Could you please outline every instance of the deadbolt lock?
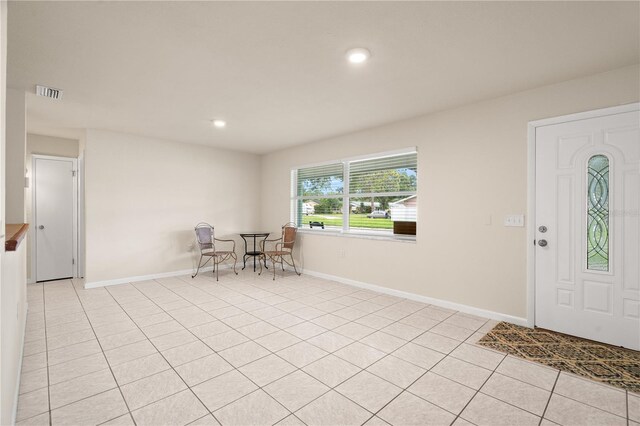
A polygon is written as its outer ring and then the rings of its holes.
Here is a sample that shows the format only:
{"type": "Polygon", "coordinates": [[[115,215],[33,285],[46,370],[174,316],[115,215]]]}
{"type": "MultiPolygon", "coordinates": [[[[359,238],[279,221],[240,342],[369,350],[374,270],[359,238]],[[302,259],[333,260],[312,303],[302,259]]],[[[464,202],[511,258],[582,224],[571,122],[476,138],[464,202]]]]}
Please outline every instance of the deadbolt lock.
{"type": "Polygon", "coordinates": [[[541,226],[538,228],[539,232],[543,233],[547,232],[547,227],[545,226],[541,226]]]}

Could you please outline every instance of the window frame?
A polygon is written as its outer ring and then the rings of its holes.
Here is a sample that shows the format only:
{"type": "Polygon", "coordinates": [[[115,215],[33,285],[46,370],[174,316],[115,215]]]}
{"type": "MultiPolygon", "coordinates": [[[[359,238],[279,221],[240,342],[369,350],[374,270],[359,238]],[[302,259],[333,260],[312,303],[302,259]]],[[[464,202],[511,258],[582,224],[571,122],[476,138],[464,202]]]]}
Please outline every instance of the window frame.
{"type": "Polygon", "coordinates": [[[350,207],[350,199],[370,197],[382,194],[386,196],[402,196],[406,197],[418,194],[419,176],[416,176],[416,191],[405,191],[378,193],[352,193],[349,183],[350,165],[353,162],[410,154],[418,154],[418,147],[409,147],[403,149],[381,152],[301,165],[292,167],[290,173],[290,220],[298,226],[298,230],[304,233],[315,233],[323,235],[358,237],[377,239],[409,241],[415,241],[418,235],[408,235],[378,232],[365,229],[351,228],[349,223],[350,207]],[[298,196],[298,171],[301,169],[324,166],[333,164],[342,164],[343,172],[343,190],[341,194],[310,196],[298,196]],[[298,225],[298,201],[303,200],[324,199],[333,198],[342,200],[342,228],[321,229],[307,228],[298,225]]]}

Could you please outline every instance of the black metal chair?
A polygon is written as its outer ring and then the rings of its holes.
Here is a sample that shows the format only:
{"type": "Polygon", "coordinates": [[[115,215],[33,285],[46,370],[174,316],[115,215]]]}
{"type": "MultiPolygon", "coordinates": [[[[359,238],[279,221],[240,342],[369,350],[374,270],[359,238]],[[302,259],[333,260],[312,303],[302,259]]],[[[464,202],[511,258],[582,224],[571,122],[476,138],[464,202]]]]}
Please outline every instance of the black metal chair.
{"type": "Polygon", "coordinates": [[[219,271],[219,264],[231,258],[234,259],[233,271],[238,275],[236,269],[237,257],[235,253],[235,240],[219,239],[215,238],[214,227],[207,223],[201,222],[195,226],[196,241],[200,251],[200,258],[198,262],[198,266],[196,271],[192,278],[198,275],[199,269],[203,267],[211,260],[213,261],[213,267],[216,277],[216,281],[218,281],[219,271]],[[216,242],[227,243],[232,243],[232,250],[220,250],[216,248],[216,242]],[[202,261],[204,257],[208,258],[203,264],[202,261]]]}

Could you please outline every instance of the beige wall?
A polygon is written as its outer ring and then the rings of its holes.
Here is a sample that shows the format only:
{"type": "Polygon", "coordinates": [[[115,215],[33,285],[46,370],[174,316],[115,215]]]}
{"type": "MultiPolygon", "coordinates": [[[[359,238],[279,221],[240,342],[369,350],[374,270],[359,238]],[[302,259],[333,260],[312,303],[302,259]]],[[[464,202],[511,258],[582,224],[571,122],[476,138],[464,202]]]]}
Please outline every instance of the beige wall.
{"type": "Polygon", "coordinates": [[[261,217],[263,228],[274,230],[289,219],[290,169],[294,166],[414,146],[418,147],[419,169],[419,217],[417,242],[412,243],[302,234],[300,247],[304,267],[309,270],[444,300],[522,318],[526,317],[526,228],[508,228],[503,226],[504,215],[525,214],[527,206],[527,122],[538,119],[639,101],[639,67],[634,66],[606,73],[540,88],[273,153],[262,157],[262,182],[263,198],[270,206],[261,217]]]}
{"type": "Polygon", "coordinates": [[[193,269],[197,256],[193,250],[194,238],[193,228],[201,220],[215,225],[217,236],[234,236],[245,230],[252,230],[258,224],[260,161],[257,155],[228,151],[197,145],[179,143],[95,130],[87,130],[85,150],[86,285],[107,280],[193,269]]]}
{"type": "Polygon", "coordinates": [[[21,90],[8,89],[6,103],[6,140],[5,183],[5,208],[6,219],[8,223],[25,223],[25,190],[24,186],[25,168],[26,140],[26,110],[25,93],[21,90]]]}
{"type": "MultiPolygon", "coordinates": [[[[5,212],[5,152],[6,148],[5,143],[6,135],[5,131],[6,127],[6,76],[7,54],[7,2],[0,2],[0,227],[4,226],[5,212]]],[[[5,232],[0,232],[1,236],[5,232]]]]}
{"type": "MultiPolygon", "coordinates": [[[[5,201],[4,197],[5,151],[6,75],[7,45],[6,41],[7,37],[7,2],[0,2],[0,236],[1,234],[0,243],[4,246],[5,237],[4,236],[5,216],[4,205],[5,201]]],[[[4,309],[4,303],[5,299],[2,295],[4,287],[4,281],[2,277],[4,269],[4,250],[0,249],[0,424],[6,424],[11,421],[11,414],[13,402],[13,394],[15,384],[10,383],[5,365],[8,361],[9,353],[5,354],[5,336],[4,325],[10,313],[4,309]]],[[[13,353],[15,348],[8,351],[13,353]]],[[[11,368],[10,363],[6,368],[11,368]]]]}
{"type": "Polygon", "coordinates": [[[5,212],[5,183],[17,180],[19,185],[12,185],[11,194],[20,202],[24,198],[23,181],[20,175],[24,176],[24,153],[19,157],[20,149],[24,150],[24,93],[12,91],[12,104],[10,114],[6,107],[7,93],[6,89],[7,29],[7,2],[0,3],[0,230],[0,255],[0,405],[0,424],[5,425],[13,423],[17,400],[22,348],[26,317],[26,282],[25,265],[27,245],[23,242],[16,252],[4,252],[4,233],[5,219],[22,222],[20,214],[24,215],[24,210],[20,211],[17,203],[12,203],[11,208],[5,212]],[[21,144],[22,148],[13,146],[6,150],[6,139],[21,144]],[[14,120],[15,126],[6,126],[8,120],[14,120]],[[20,128],[22,128],[22,138],[20,138],[20,128]],[[13,175],[5,177],[5,173],[13,175]],[[14,160],[18,163],[13,165],[14,160]]]}
{"type": "MultiPolygon", "coordinates": [[[[27,134],[26,151],[26,175],[29,179],[29,186],[25,191],[25,202],[26,222],[32,224],[32,188],[33,184],[32,161],[32,155],[36,154],[77,158],[79,154],[79,140],[61,138],[43,135],[31,134],[27,134]]],[[[27,279],[32,282],[31,271],[32,267],[31,262],[31,250],[27,250],[27,279]]],[[[32,225],[27,236],[27,244],[31,248],[35,227],[32,225]]]]}
{"type": "MultiPolygon", "coordinates": [[[[29,133],[27,136],[27,159],[29,160],[32,154],[36,154],[57,156],[77,158],[79,154],[79,141],[74,139],[69,139],[43,135],[33,134],[29,133]]],[[[30,161],[27,161],[27,169],[30,171],[31,166],[30,161]]]]}

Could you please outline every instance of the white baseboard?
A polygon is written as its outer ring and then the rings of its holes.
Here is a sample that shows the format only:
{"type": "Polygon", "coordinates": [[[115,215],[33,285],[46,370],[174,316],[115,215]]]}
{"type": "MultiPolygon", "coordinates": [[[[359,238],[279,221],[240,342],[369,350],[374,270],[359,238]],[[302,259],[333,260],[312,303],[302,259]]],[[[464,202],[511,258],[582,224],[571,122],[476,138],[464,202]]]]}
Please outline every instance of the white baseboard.
{"type": "MultiPolygon", "coordinates": [[[[191,275],[196,271],[193,269],[186,269],[188,270],[183,270],[138,276],[127,277],[110,280],[91,282],[85,283],[85,289],[97,288],[102,287],[149,280],[163,278],[185,275],[191,275]]],[[[212,271],[214,267],[210,266],[209,267],[201,268],[199,274],[212,271]]],[[[219,265],[223,269],[227,269],[233,267],[227,264],[228,265],[219,265]]]]}
{"type": "Polygon", "coordinates": [[[465,313],[495,320],[499,321],[503,321],[522,326],[528,326],[527,319],[497,312],[487,310],[471,306],[429,297],[363,282],[310,270],[304,270],[305,274],[342,283],[349,285],[382,293],[403,298],[433,305],[465,313]]]}
{"type": "Polygon", "coordinates": [[[17,372],[16,384],[14,400],[13,404],[12,417],[12,425],[16,425],[18,406],[18,402],[20,391],[21,377],[22,365],[23,363],[24,347],[26,332],[26,327],[28,312],[28,302],[25,305],[25,312],[23,320],[23,330],[21,342],[19,360],[17,372]]]}

